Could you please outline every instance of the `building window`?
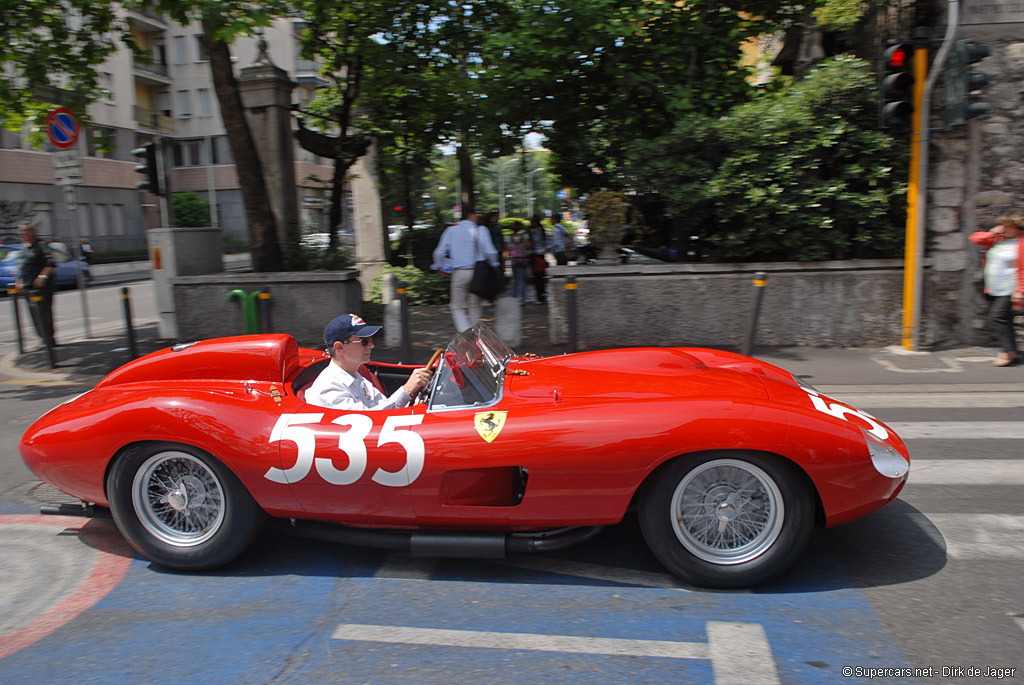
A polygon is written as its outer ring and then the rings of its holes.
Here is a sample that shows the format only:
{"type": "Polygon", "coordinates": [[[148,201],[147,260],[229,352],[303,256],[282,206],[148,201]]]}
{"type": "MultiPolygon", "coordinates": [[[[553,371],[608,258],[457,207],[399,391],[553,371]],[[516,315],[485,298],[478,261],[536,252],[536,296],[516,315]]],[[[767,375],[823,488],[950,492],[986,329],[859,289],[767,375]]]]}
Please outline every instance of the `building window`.
{"type": "Polygon", "coordinates": [[[181,65],[187,63],[187,53],[186,36],[174,36],[174,49],[175,65],[181,65]]]}
{"type": "Polygon", "coordinates": [[[52,203],[39,202],[41,203],[34,203],[33,208],[34,216],[32,221],[39,234],[44,235],[53,235],[53,224],[52,219],[53,211],[53,207],[52,203]]]}
{"type": "Polygon", "coordinates": [[[111,225],[114,235],[125,235],[125,210],[124,205],[119,204],[111,205],[111,225]]]}
{"type": "Polygon", "coordinates": [[[203,117],[207,117],[211,116],[211,111],[210,92],[209,88],[200,88],[197,90],[198,110],[198,116],[203,117]]]}
{"type": "Polygon", "coordinates": [[[164,91],[157,94],[157,100],[159,112],[164,116],[168,117],[172,117],[172,112],[171,97],[169,92],[164,91]]]}
{"type": "Polygon", "coordinates": [[[209,54],[204,39],[204,34],[196,34],[195,37],[196,46],[197,62],[209,62],[209,54]]]}
{"type": "Polygon", "coordinates": [[[188,154],[188,166],[199,166],[203,165],[202,145],[202,141],[195,140],[187,142],[188,154]]]}
{"type": "Polygon", "coordinates": [[[112,73],[106,72],[101,72],[100,77],[100,84],[104,91],[101,101],[107,104],[115,104],[114,99],[114,78],[112,73]]]}
{"type": "Polygon", "coordinates": [[[180,90],[177,97],[178,103],[178,118],[182,119],[191,117],[191,107],[189,91],[185,90],[180,90]]]}

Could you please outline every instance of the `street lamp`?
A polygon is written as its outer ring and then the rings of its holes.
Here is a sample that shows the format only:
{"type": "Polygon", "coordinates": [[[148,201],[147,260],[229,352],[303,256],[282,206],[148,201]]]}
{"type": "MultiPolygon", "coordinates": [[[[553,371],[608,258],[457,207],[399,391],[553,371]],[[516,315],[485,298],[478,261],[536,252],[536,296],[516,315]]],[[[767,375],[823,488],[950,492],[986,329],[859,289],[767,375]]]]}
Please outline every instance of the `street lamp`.
{"type": "Polygon", "coordinates": [[[529,172],[527,176],[527,197],[528,207],[527,218],[532,219],[533,215],[533,207],[534,199],[532,187],[532,181],[534,174],[535,174],[545,169],[543,167],[539,167],[529,172]]]}
{"type": "Polygon", "coordinates": [[[499,176],[498,180],[499,184],[498,192],[499,198],[499,219],[505,219],[505,197],[506,199],[504,176],[504,171],[506,164],[510,161],[514,163],[515,159],[501,159],[499,162],[499,176]]]}

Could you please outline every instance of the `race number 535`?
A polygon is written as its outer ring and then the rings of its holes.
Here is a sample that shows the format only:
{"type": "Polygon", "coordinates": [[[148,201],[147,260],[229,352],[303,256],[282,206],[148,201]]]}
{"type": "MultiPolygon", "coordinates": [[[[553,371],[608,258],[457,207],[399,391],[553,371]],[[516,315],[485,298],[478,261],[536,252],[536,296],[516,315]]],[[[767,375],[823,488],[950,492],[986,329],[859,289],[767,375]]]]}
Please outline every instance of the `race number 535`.
{"type": "MultiPolygon", "coordinates": [[[[265,474],[266,479],[279,483],[295,483],[306,477],[314,466],[323,480],[335,485],[347,485],[357,482],[366,471],[368,459],[366,439],[373,427],[373,420],[366,415],[350,414],[336,418],[331,423],[341,426],[350,426],[349,430],[339,435],[338,449],[348,457],[348,465],[343,469],[337,469],[331,457],[316,457],[316,430],[308,424],[318,424],[323,419],[324,413],[300,413],[279,417],[268,442],[291,441],[297,446],[297,457],[294,465],[286,469],[270,468],[265,474]]],[[[383,486],[402,487],[413,483],[422,472],[425,458],[425,447],[422,437],[410,428],[423,422],[423,415],[387,416],[379,433],[377,447],[392,443],[399,443],[406,451],[406,462],[402,468],[393,472],[377,468],[371,477],[373,481],[383,486]]]]}

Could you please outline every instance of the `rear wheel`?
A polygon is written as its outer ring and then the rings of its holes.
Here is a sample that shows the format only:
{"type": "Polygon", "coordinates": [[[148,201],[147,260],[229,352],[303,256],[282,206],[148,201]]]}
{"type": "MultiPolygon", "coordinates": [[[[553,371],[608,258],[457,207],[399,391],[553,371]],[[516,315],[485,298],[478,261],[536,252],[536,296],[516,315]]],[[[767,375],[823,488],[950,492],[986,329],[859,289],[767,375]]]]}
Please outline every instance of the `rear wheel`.
{"type": "Polygon", "coordinates": [[[805,547],[813,526],[814,516],[813,494],[793,466],[779,458],[756,453],[722,452],[714,454],[680,458],[657,473],[642,495],[640,503],[640,521],[645,540],[656,557],[677,576],[696,585],[723,588],[742,587],[764,582],[788,567],[805,547]]]}
{"type": "Polygon", "coordinates": [[[211,455],[197,448],[171,443],[149,443],[131,448],[117,460],[110,472],[107,486],[112,514],[120,530],[136,549],[155,562],[170,569],[191,571],[217,568],[233,560],[248,546],[259,530],[264,514],[234,474],[211,455]]]}

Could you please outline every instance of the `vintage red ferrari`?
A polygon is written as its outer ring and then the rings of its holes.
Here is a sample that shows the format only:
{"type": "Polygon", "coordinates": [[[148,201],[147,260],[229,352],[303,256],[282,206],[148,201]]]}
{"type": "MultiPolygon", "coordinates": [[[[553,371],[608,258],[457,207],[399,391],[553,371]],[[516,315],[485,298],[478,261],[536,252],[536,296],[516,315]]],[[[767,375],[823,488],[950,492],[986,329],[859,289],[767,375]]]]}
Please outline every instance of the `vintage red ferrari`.
{"type": "MultiPolygon", "coordinates": [[[[499,557],[555,549],[587,539],[635,508],[646,544],[665,567],[690,584],[735,588],[764,582],[789,566],[805,547],[813,526],[833,526],[864,516],[895,498],[908,478],[909,458],[905,443],[878,419],[817,392],[782,369],[749,357],[708,349],[674,348],[615,349],[549,357],[517,356],[484,324],[459,334],[429,362],[437,371],[417,402],[405,408],[358,412],[326,409],[305,403],[304,390],[329,360],[321,350],[301,349],[289,335],[243,336],[176,345],[114,370],[92,390],[44,414],[24,435],[19,447],[25,463],[44,481],[94,507],[109,507],[119,529],[139,552],[166,568],[192,571],[224,566],[248,547],[267,515],[310,532],[357,544],[404,550],[418,556],[499,557]]],[[[364,371],[388,390],[402,383],[416,367],[370,362],[364,371]]]]}

